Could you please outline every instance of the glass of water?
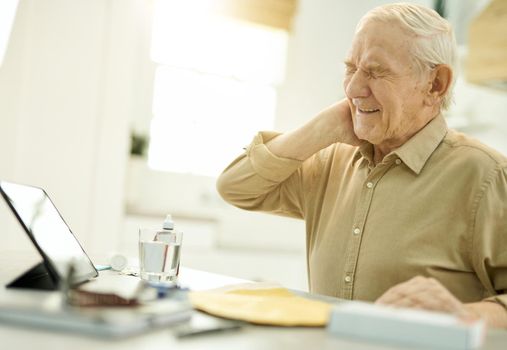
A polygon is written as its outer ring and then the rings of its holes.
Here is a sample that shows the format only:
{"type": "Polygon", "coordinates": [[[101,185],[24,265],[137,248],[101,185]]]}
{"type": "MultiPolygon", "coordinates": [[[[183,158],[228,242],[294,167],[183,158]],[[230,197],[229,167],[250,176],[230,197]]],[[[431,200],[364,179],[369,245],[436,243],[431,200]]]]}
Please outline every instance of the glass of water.
{"type": "Polygon", "coordinates": [[[176,282],[178,276],[180,260],[180,253],[182,241],[182,232],[174,230],[159,230],[155,229],[141,228],[139,231],[139,254],[140,276],[142,279],[153,282],[176,282]]]}

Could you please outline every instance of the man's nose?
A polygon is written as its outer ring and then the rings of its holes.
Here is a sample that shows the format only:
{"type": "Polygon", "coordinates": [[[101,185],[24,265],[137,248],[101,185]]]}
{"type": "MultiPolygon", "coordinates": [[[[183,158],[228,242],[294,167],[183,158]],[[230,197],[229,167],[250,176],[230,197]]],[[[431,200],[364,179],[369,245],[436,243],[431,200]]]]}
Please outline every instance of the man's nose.
{"type": "Polygon", "coordinates": [[[364,73],[358,70],[349,78],[345,80],[345,92],[348,98],[352,99],[355,98],[361,98],[370,97],[371,91],[368,84],[368,80],[364,73]]]}

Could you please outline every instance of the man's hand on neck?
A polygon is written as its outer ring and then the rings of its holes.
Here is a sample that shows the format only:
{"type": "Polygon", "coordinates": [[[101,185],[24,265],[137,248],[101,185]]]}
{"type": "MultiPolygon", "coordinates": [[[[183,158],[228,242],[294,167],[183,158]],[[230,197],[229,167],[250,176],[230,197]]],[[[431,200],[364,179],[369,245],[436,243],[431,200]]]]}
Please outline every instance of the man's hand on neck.
{"type": "Polygon", "coordinates": [[[345,98],[324,110],[303,126],[293,131],[277,136],[266,144],[269,150],[274,154],[281,157],[299,160],[305,160],[314,154],[332,144],[340,142],[358,146],[361,142],[354,133],[350,108],[345,98]]]}

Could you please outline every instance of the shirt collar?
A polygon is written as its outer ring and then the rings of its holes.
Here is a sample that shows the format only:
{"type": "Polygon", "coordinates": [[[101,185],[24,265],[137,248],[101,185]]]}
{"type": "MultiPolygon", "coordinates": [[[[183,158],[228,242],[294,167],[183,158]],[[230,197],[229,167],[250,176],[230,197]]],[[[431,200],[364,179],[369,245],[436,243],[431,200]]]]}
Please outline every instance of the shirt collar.
{"type": "MultiPolygon", "coordinates": [[[[440,114],[432,120],[422,129],[404,144],[400,147],[392,152],[404,162],[414,173],[419,174],[429,158],[441,142],[447,133],[447,125],[443,116],[440,114]]],[[[353,164],[362,157],[365,160],[371,165],[373,164],[373,145],[367,142],[365,142],[356,149],[353,160],[353,164]]]]}
{"type": "Polygon", "coordinates": [[[430,122],[410,139],[400,147],[393,151],[411,170],[417,174],[419,174],[427,161],[441,142],[447,133],[448,130],[446,122],[443,116],[440,114],[430,122]]]}
{"type": "Polygon", "coordinates": [[[361,163],[367,161],[368,164],[373,164],[373,145],[368,142],[364,141],[366,142],[362,142],[360,146],[358,146],[354,154],[353,159],[353,163],[351,164],[355,164],[359,159],[361,159],[361,163]]]}

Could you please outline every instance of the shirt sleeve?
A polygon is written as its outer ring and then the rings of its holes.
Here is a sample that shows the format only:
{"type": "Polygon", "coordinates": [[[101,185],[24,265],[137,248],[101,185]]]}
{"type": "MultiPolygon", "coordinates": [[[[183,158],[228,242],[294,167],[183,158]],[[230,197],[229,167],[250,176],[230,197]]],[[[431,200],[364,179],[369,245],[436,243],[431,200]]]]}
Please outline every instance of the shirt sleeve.
{"type": "Polygon", "coordinates": [[[271,132],[260,132],[254,138],[253,142],[247,147],[246,151],[232,162],[217,179],[217,190],[225,200],[231,204],[243,209],[268,212],[275,214],[299,218],[303,218],[303,196],[301,174],[301,168],[303,161],[279,157],[270,152],[265,143],[279,135],[279,133],[271,132]]]}
{"type": "Polygon", "coordinates": [[[502,305],[507,309],[507,177],[505,163],[503,167],[497,167],[490,175],[476,199],[476,208],[475,221],[471,245],[472,259],[475,270],[485,289],[485,301],[491,301],[496,302],[502,305]]]}

